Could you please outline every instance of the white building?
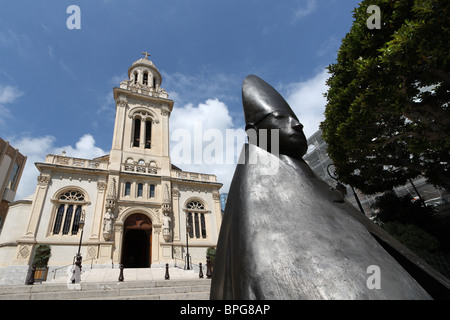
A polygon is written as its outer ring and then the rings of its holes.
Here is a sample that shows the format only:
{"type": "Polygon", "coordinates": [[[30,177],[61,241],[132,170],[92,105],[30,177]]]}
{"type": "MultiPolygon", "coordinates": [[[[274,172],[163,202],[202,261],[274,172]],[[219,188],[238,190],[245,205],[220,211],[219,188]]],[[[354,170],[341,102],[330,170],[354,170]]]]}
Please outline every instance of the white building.
{"type": "Polygon", "coordinates": [[[214,175],[184,171],[171,164],[169,142],[169,121],[174,103],[161,86],[161,74],[146,54],[144,58],[135,61],[128,70],[128,80],[122,81],[113,91],[116,107],[115,124],[110,154],[96,159],[82,159],[50,154],[43,163],[35,163],[40,172],[35,193],[32,197],[11,203],[0,237],[0,284],[24,283],[33,257],[34,248],[39,244],[47,244],[51,246],[50,270],[72,264],[78,249],[82,232],[81,249],[83,264],[99,268],[118,268],[120,263],[128,267],[144,268],[172,263],[182,264],[186,254],[187,224],[192,226],[189,235],[189,252],[194,263],[205,262],[206,248],[216,246],[222,218],[219,190],[221,186],[214,175]],[[80,220],[85,222],[83,229],[79,225],[80,220]]]}

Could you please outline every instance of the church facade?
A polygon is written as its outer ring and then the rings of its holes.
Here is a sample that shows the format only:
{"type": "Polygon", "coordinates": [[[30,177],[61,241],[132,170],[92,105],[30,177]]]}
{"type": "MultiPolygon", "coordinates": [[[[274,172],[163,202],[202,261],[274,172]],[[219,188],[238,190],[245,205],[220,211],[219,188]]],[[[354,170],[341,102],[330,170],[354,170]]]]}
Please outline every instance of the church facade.
{"type": "Polygon", "coordinates": [[[146,268],[154,266],[162,266],[166,263],[184,265],[188,243],[192,263],[205,262],[206,248],[216,246],[222,218],[219,190],[221,186],[215,175],[183,171],[171,163],[169,151],[169,120],[174,104],[165,90],[161,88],[161,74],[146,54],[144,58],[135,61],[128,70],[128,78],[113,90],[116,107],[115,124],[110,154],[94,159],[71,158],[65,155],[48,155],[43,163],[35,163],[40,172],[34,196],[12,203],[0,237],[0,284],[23,283],[32,261],[35,247],[39,244],[46,244],[51,246],[50,270],[72,264],[79,249],[83,259],[83,265],[91,265],[96,268],[117,268],[121,264],[130,268],[146,268]]]}

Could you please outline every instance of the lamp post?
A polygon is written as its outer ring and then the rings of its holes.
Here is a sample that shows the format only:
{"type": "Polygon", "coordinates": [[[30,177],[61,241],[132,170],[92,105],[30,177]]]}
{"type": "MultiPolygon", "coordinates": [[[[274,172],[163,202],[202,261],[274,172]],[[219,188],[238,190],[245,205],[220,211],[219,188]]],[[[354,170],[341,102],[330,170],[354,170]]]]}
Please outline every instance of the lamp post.
{"type": "MultiPolygon", "coordinates": [[[[335,167],[336,165],[332,163],[327,166],[327,171],[330,177],[336,181],[337,181],[337,184],[336,189],[342,193],[343,193],[344,197],[346,194],[346,188],[345,190],[345,194],[343,191],[345,187],[345,186],[342,185],[338,179],[338,176],[337,176],[335,171],[333,169],[333,173],[330,172],[330,168],[331,166],[335,167]]],[[[365,215],[364,209],[363,208],[360,202],[359,198],[356,193],[354,189],[351,185],[349,185],[352,190],[357,203],[359,208],[361,212],[365,215]]]]}
{"type": "Polygon", "coordinates": [[[82,240],[84,228],[84,223],[85,225],[84,219],[85,215],[83,210],[81,219],[80,220],[77,227],[81,228],[81,232],[79,245],[78,250],[76,257],[75,268],[72,278],[72,283],[78,283],[80,282],[82,263],[82,257],[80,253],[82,240]]]}
{"type": "Polygon", "coordinates": [[[83,217],[82,220],[81,218],[78,225],[80,229],[81,227],[81,233],[79,245],[78,250],[77,256],[80,256],[80,252],[82,240],[84,228],[84,224],[85,224],[83,217]]]}
{"type": "Polygon", "coordinates": [[[192,229],[192,227],[187,221],[186,232],[187,230],[186,235],[187,248],[186,259],[187,266],[185,266],[186,271],[187,270],[190,270],[190,264],[189,249],[189,245],[188,241],[190,233],[192,229]]]}

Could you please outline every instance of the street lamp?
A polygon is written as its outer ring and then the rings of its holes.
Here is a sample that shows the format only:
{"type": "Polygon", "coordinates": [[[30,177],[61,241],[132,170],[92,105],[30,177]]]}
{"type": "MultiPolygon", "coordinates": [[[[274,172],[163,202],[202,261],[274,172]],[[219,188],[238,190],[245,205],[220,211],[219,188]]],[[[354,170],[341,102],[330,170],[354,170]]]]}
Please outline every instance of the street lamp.
{"type": "Polygon", "coordinates": [[[76,257],[75,268],[74,273],[72,277],[72,283],[78,283],[80,280],[82,264],[82,257],[80,253],[82,240],[85,222],[84,220],[85,214],[84,210],[83,209],[82,214],[82,215],[78,224],[78,227],[81,228],[81,232],[79,245],[78,250],[76,257]],[[78,270],[76,269],[78,266],[78,270]]]}
{"type": "Polygon", "coordinates": [[[188,241],[190,233],[192,229],[192,226],[188,223],[187,222],[186,231],[187,231],[186,235],[187,249],[186,258],[187,268],[185,264],[185,269],[188,270],[190,270],[190,266],[189,247],[188,241]]]}
{"type": "Polygon", "coordinates": [[[80,256],[80,252],[82,240],[84,228],[85,223],[84,221],[84,217],[82,217],[79,222],[78,225],[79,228],[81,228],[81,233],[79,245],[78,250],[77,256],[80,256]]]}
{"type": "MultiPolygon", "coordinates": [[[[338,177],[335,170],[332,171],[334,172],[330,172],[330,168],[331,166],[335,167],[336,165],[332,163],[327,166],[327,171],[330,177],[336,181],[337,181],[337,184],[336,189],[341,192],[344,196],[344,198],[346,194],[346,190],[345,186],[342,185],[338,179],[338,177]],[[344,190],[345,188],[345,192],[344,194],[344,190]]],[[[354,189],[351,185],[349,185],[352,190],[357,203],[359,208],[361,212],[365,215],[365,214],[364,210],[356,193],[354,189]]]]}

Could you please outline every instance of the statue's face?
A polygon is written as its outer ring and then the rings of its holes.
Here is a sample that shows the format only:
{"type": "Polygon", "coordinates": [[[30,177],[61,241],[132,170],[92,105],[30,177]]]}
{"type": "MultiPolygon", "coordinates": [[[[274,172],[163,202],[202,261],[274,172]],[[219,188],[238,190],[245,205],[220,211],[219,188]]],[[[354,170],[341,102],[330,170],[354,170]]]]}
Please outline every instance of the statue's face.
{"type": "MultiPolygon", "coordinates": [[[[253,128],[257,130],[263,129],[267,129],[269,135],[273,129],[278,130],[279,136],[278,142],[279,148],[279,153],[296,158],[300,158],[306,153],[307,147],[307,143],[306,138],[302,130],[303,126],[298,119],[288,104],[280,94],[269,84],[255,75],[249,75],[244,80],[242,90],[244,112],[247,124],[246,128],[253,128]]],[[[270,135],[267,140],[268,142],[269,151],[274,149],[270,146],[271,138],[270,135]]]]}
{"type": "MultiPolygon", "coordinates": [[[[278,129],[279,135],[278,144],[279,142],[279,153],[296,158],[300,158],[307,152],[307,143],[306,138],[303,132],[303,126],[299,121],[295,115],[287,112],[274,111],[269,114],[264,116],[261,120],[254,124],[256,130],[263,129],[267,129],[269,134],[271,129],[278,129]]],[[[268,137],[268,142],[272,142],[271,137],[268,137]]]]}

